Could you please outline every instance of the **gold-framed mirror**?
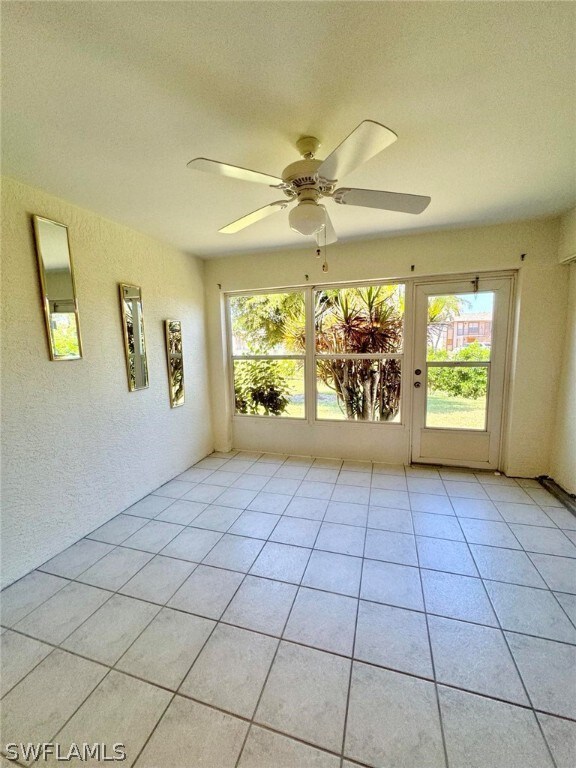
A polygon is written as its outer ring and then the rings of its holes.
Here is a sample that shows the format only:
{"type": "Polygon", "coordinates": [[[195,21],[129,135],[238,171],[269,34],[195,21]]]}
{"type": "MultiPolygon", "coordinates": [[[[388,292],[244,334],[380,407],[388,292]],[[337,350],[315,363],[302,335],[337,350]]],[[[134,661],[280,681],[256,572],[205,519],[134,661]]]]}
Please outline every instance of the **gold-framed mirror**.
{"type": "Polygon", "coordinates": [[[182,333],[181,322],[176,320],[165,320],[165,326],[166,346],[170,403],[171,408],[179,407],[184,404],[185,398],[183,357],[182,340],[182,333]]]}
{"type": "Polygon", "coordinates": [[[79,360],[82,356],[82,347],[78,307],[72,259],[70,250],[67,226],[39,215],[32,216],[36,246],[42,299],[50,359],[54,361],[79,360]]]}
{"type": "Polygon", "coordinates": [[[133,391],[147,388],[149,386],[146,347],[143,316],[142,295],[140,287],[121,283],[119,287],[126,361],[129,391],[133,391]]]}

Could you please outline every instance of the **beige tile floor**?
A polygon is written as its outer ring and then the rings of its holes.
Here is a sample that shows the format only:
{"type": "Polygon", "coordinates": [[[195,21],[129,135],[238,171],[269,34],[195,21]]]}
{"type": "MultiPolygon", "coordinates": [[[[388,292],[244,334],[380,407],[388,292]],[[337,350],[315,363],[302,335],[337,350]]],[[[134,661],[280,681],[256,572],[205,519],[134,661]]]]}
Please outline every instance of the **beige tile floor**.
{"type": "Polygon", "coordinates": [[[128,765],[144,768],[349,768],[356,765],[398,768],[573,768],[576,763],[576,518],[536,483],[488,474],[238,452],[209,456],[1,593],[2,742],[125,743],[128,765]]]}

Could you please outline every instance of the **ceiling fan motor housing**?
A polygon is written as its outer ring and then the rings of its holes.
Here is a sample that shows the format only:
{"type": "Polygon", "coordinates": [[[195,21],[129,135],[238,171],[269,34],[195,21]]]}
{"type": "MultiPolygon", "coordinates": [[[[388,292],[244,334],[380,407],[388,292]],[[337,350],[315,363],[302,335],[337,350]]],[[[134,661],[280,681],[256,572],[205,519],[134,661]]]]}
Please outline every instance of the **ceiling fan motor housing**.
{"type": "Polygon", "coordinates": [[[284,191],[288,196],[301,198],[303,191],[313,190],[317,199],[321,196],[325,196],[329,195],[333,192],[335,185],[335,180],[328,180],[318,175],[317,171],[323,161],[312,159],[304,159],[290,164],[284,170],[282,174],[284,191]]]}

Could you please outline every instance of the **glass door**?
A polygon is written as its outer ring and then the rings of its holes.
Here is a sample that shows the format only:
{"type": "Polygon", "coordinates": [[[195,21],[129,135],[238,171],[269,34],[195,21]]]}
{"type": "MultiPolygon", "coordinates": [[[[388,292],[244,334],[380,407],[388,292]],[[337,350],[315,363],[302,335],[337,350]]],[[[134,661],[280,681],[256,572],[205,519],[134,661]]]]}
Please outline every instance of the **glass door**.
{"type": "Polygon", "coordinates": [[[498,469],[500,450],[511,278],[483,278],[467,281],[422,284],[416,286],[415,307],[415,340],[413,382],[414,389],[413,410],[412,461],[489,469],[498,469]]]}

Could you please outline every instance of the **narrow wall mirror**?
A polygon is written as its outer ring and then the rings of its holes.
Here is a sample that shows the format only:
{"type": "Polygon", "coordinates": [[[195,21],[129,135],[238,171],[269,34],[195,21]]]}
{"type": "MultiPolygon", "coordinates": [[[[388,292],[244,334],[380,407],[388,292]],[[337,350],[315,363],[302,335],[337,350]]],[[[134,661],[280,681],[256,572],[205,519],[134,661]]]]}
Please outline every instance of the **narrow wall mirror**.
{"type": "Polygon", "coordinates": [[[170,402],[172,408],[183,405],[185,401],[182,337],[181,321],[173,320],[165,320],[165,326],[167,357],[169,386],[170,402]]]}
{"type": "Polygon", "coordinates": [[[65,225],[34,214],[33,222],[40,278],[42,301],[44,310],[50,359],[54,361],[81,359],[82,351],[79,318],[72,261],[69,245],[68,230],[65,225]]]}
{"type": "Polygon", "coordinates": [[[141,291],[139,287],[126,284],[119,284],[127,370],[129,391],[148,388],[148,374],[141,291]]]}

